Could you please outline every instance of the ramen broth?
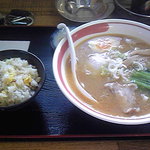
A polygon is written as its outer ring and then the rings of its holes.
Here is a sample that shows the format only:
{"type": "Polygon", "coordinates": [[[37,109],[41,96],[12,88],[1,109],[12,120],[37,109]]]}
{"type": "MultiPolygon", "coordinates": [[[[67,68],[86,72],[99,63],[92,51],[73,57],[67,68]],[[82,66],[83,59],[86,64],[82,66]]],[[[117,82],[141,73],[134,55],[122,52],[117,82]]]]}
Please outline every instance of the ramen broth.
{"type": "Polygon", "coordinates": [[[129,36],[119,35],[104,35],[100,36],[96,36],[88,39],[82,42],[76,46],[77,61],[76,70],[77,78],[80,84],[96,101],[91,100],[86,97],[82,95],[75,85],[72,75],[70,61],[69,56],[66,63],[66,75],[70,86],[79,98],[95,110],[109,115],[113,115],[122,117],[139,116],[144,115],[150,113],[150,94],[149,90],[145,89],[140,89],[136,83],[131,80],[131,76],[134,71],[145,71],[150,70],[150,45],[138,39],[129,36]]]}

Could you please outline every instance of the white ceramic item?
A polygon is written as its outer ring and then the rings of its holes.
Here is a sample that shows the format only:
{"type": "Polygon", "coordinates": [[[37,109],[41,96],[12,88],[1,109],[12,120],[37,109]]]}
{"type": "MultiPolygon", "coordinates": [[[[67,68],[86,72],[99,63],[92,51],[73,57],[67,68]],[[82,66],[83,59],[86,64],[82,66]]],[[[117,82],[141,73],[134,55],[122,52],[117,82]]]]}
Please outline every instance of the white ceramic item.
{"type": "MultiPolygon", "coordinates": [[[[66,60],[69,54],[67,38],[63,38],[57,47],[54,54],[53,61],[53,70],[56,81],[59,87],[68,100],[80,109],[86,113],[90,115],[99,119],[113,123],[131,125],[150,123],[150,114],[138,117],[130,117],[128,118],[109,115],[95,110],[81,100],[73,91],[69,86],[67,79],[65,75],[65,66],[66,60]]],[[[150,40],[150,26],[141,23],[128,20],[118,19],[107,19],[103,20],[99,20],[87,23],[80,26],[71,31],[71,33],[73,40],[75,46],[83,40],[84,40],[95,35],[109,34],[113,33],[114,34],[122,34],[135,37],[139,37],[142,40],[148,43],[150,43],[149,38],[150,40]]]]}

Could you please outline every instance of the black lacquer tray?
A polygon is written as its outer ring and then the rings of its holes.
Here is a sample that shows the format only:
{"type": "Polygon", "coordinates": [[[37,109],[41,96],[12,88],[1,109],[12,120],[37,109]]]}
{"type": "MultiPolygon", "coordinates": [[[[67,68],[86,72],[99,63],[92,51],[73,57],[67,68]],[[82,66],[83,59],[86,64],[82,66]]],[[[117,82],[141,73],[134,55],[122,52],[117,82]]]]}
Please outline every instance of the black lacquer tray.
{"type": "MultiPolygon", "coordinates": [[[[33,53],[39,57],[45,65],[46,71],[46,80],[44,85],[40,92],[30,104],[26,106],[21,109],[14,111],[4,111],[0,112],[0,138],[63,138],[77,138],[110,137],[150,137],[150,124],[134,126],[121,125],[109,123],[92,117],[83,112],[70,103],[61,92],[56,83],[53,75],[52,66],[52,59],[54,51],[51,45],[51,35],[56,31],[56,27],[0,27],[0,40],[24,40],[31,41],[29,48],[29,51],[33,53]]],[[[127,14],[121,17],[125,19],[130,19],[143,22],[150,25],[150,20],[146,18],[142,20],[134,17],[127,14]]],[[[111,17],[118,18],[115,16],[119,16],[118,12],[114,12],[111,17]]]]}

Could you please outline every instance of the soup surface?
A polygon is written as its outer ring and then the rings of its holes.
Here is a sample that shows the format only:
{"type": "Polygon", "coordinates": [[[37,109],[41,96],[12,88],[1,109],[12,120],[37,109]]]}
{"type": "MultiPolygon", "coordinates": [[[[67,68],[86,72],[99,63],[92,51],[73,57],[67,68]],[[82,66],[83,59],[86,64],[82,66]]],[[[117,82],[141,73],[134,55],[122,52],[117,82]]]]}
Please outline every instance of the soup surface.
{"type": "Polygon", "coordinates": [[[69,82],[70,87],[75,91],[76,95],[82,99],[85,103],[91,106],[91,108],[109,115],[113,115],[122,117],[139,116],[150,113],[150,71],[150,45],[136,38],[131,37],[122,35],[103,35],[88,39],[82,42],[76,46],[77,61],[76,71],[78,80],[80,84],[95,100],[95,101],[89,99],[81,94],[75,85],[72,75],[70,63],[70,58],[67,59],[66,66],[66,72],[67,78],[69,82]]]}

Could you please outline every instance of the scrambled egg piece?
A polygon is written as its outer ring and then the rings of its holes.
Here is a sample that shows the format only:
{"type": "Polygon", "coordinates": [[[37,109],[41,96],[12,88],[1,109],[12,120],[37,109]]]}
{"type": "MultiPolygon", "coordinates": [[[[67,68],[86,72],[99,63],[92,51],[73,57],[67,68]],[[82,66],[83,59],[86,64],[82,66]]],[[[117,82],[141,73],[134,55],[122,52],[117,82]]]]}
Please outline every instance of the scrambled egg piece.
{"type": "Polygon", "coordinates": [[[32,80],[31,76],[27,76],[27,77],[23,79],[24,83],[28,86],[30,86],[30,84],[32,80]]]}
{"type": "Polygon", "coordinates": [[[9,84],[14,81],[15,81],[15,73],[9,73],[5,76],[4,80],[5,84],[9,84]]]}

